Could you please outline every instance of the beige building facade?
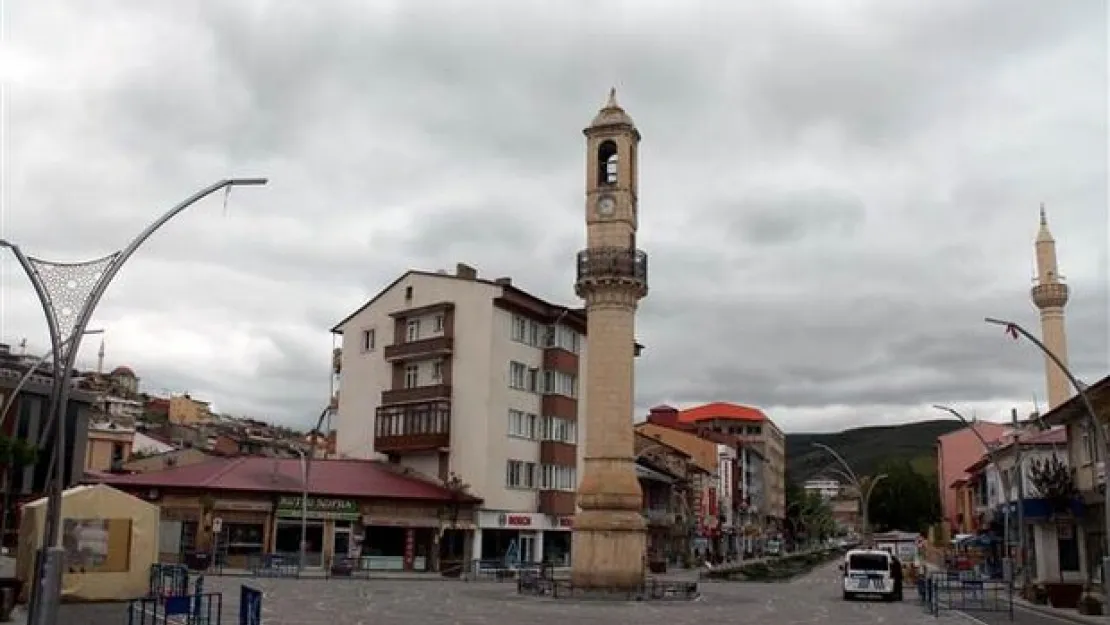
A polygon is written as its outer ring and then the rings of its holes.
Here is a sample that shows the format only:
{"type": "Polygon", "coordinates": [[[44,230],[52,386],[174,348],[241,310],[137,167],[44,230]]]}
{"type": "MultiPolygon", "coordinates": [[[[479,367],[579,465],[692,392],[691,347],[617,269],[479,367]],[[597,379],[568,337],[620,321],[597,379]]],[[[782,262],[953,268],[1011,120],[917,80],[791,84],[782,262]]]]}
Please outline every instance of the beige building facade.
{"type": "Polygon", "coordinates": [[[342,337],[337,359],[339,385],[335,405],[336,452],[340,457],[385,459],[441,481],[457,475],[483,503],[475,516],[470,553],[477,557],[569,564],[570,542],[582,457],[579,443],[586,431],[580,419],[586,388],[580,381],[586,365],[585,319],[580,311],[546,302],[513,285],[510,278],[483,279],[474,268],[459,263],[454,273],[407,271],[332,330],[342,337]]]}

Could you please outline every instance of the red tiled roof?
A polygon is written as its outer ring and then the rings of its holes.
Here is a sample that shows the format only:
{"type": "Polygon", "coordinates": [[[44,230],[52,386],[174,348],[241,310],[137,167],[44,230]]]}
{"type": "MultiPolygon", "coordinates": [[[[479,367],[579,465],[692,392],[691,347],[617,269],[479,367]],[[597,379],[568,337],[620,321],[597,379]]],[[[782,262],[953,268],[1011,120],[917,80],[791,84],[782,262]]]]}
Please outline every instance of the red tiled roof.
{"type": "Polygon", "coordinates": [[[754,422],[761,422],[767,419],[766,415],[760,410],[756,408],[724,402],[715,402],[680,411],[679,416],[679,421],[685,423],[716,419],[727,419],[754,422]]]}
{"type": "MultiPolygon", "coordinates": [[[[140,474],[104,476],[101,482],[117,487],[142,487],[173,488],[280,493],[301,493],[301,459],[279,459],[249,456],[215,459],[200,463],[140,474]]],[[[374,461],[339,459],[318,459],[311,462],[308,491],[313,495],[360,498],[408,499],[446,501],[453,499],[452,492],[427,478],[405,475],[399,470],[374,461]]]]}

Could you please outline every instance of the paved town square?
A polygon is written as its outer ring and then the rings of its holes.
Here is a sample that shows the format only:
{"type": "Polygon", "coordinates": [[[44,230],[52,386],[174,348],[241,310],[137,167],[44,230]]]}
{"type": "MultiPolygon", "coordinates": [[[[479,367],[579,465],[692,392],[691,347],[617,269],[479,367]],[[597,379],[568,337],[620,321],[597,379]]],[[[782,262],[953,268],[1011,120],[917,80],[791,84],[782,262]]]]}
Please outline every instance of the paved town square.
{"type": "MultiPolygon", "coordinates": [[[[968,623],[957,615],[942,615],[939,619],[925,614],[911,595],[902,603],[871,601],[843,602],[838,589],[836,566],[828,566],[789,583],[748,583],[726,582],[702,584],[702,598],[693,602],[572,602],[518,596],[513,583],[447,581],[438,579],[426,581],[347,581],[233,578],[209,578],[207,585],[213,592],[224,592],[224,622],[234,622],[238,614],[238,590],[243,583],[264,590],[263,625],[424,625],[428,623],[542,625],[571,622],[577,625],[613,625],[620,623],[673,625],[715,623],[742,625],[799,625],[806,624],[857,625],[894,622],[900,625],[968,623]]],[[[62,620],[68,625],[119,625],[126,622],[124,606],[115,605],[64,606],[62,620]]]]}

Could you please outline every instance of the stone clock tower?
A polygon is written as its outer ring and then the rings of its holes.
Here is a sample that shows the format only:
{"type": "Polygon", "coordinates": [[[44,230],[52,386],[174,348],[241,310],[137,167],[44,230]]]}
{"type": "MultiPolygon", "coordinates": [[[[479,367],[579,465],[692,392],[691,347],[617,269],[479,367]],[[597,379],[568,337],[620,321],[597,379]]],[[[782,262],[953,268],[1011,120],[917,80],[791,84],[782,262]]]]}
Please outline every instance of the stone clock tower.
{"type": "Polygon", "coordinates": [[[634,397],[635,317],[638,301],[647,294],[647,255],[636,249],[638,161],[637,152],[641,136],[629,115],[616,103],[615,88],[584,134],[587,138],[586,209],[587,246],[577,257],[576,293],[585,300],[589,346],[586,382],[586,426],[584,470],[578,492],[579,513],[575,516],[572,549],[572,581],[576,586],[601,589],[629,588],[641,585],[645,571],[645,525],[642,515],[642,493],[635,470],[633,421],[634,397]]]}

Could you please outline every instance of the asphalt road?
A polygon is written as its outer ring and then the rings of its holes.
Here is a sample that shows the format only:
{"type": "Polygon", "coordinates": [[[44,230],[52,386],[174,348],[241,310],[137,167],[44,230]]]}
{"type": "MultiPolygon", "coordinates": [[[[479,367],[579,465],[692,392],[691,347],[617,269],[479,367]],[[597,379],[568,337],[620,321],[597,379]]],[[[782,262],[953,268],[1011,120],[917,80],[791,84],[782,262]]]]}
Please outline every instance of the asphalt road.
{"type": "MultiPolygon", "coordinates": [[[[842,598],[839,573],[834,563],[788,583],[708,582],[701,584],[702,597],[695,602],[574,602],[518,596],[514,583],[448,581],[434,578],[427,581],[343,580],[302,579],[298,580],[208,577],[207,589],[222,593],[224,623],[237,623],[239,590],[242,583],[264,590],[263,625],[426,625],[431,622],[470,625],[509,623],[516,625],[617,625],[630,622],[639,625],[704,625],[708,623],[728,623],[732,625],[948,625],[969,622],[953,612],[945,613],[938,618],[926,614],[910,592],[904,602],[859,601],[845,602],[842,598]]],[[[125,604],[63,605],[60,622],[66,625],[120,625],[127,624],[125,604]]]]}

